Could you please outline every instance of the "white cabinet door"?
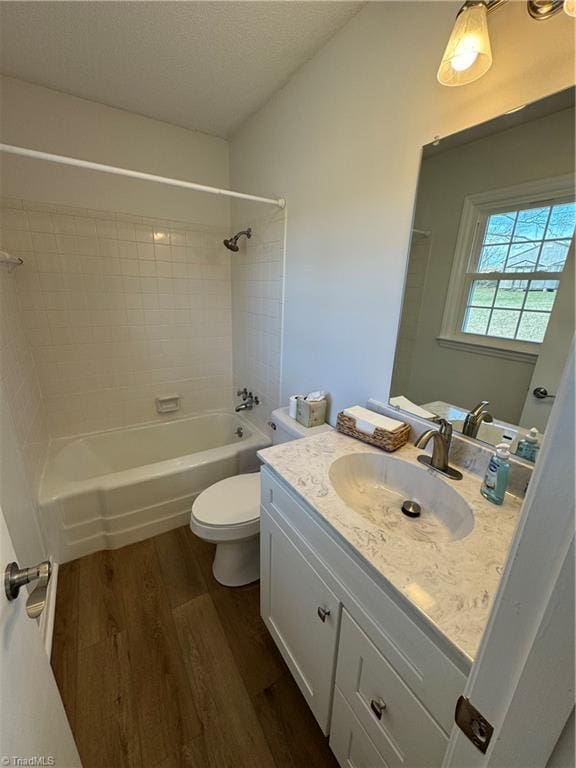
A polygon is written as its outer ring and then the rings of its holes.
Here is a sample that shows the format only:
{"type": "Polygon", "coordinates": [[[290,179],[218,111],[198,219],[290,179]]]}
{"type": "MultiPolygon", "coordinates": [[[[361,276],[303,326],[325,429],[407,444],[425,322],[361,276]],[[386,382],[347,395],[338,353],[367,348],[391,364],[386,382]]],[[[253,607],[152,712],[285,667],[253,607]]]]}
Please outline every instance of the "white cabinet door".
{"type": "Polygon", "coordinates": [[[263,509],[261,520],[261,614],[267,626],[324,733],[328,734],[335,665],[336,646],[339,627],[341,604],[310,563],[310,557],[304,557],[281,529],[263,509]]]}

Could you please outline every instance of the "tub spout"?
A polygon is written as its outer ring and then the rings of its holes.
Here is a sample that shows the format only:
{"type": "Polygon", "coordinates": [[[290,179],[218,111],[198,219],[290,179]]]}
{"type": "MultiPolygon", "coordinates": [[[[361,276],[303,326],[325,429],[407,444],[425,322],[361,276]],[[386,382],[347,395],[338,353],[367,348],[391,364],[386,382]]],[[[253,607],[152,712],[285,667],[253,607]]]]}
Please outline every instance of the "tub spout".
{"type": "Polygon", "coordinates": [[[260,403],[258,396],[254,396],[252,392],[245,392],[245,389],[242,393],[243,402],[235,407],[235,412],[238,412],[246,410],[251,410],[260,403]]]}

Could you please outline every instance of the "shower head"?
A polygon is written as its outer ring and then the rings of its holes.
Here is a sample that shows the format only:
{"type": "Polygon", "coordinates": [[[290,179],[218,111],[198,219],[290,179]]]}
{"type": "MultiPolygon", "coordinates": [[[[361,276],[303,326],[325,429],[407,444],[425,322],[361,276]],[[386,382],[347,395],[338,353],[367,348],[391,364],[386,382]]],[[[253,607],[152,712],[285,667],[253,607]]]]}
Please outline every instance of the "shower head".
{"type": "Polygon", "coordinates": [[[250,227],[245,230],[239,232],[235,235],[228,239],[224,239],[223,243],[228,250],[235,252],[239,252],[239,247],[237,242],[241,235],[245,235],[249,239],[252,235],[252,230],[250,227]]]}

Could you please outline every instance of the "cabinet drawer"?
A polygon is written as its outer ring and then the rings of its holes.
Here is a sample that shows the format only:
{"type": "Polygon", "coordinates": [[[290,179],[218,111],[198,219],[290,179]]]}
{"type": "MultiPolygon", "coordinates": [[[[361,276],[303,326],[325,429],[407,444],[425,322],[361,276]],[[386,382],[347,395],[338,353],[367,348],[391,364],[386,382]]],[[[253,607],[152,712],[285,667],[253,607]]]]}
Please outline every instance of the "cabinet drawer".
{"type": "Polygon", "coordinates": [[[340,692],[336,689],[334,699],[330,746],[341,768],[388,768],[386,763],[353,713],[340,692]]]}
{"type": "Polygon", "coordinates": [[[313,567],[269,516],[264,511],[261,517],[261,611],[262,617],[324,733],[328,732],[336,659],[336,649],[340,619],[341,603],[313,567]]]}
{"type": "Polygon", "coordinates": [[[440,765],[449,740],[447,736],[394,670],[390,664],[348,614],[343,610],[341,624],[340,641],[336,677],[336,685],[390,768],[405,766],[409,768],[434,768],[440,765]]]}

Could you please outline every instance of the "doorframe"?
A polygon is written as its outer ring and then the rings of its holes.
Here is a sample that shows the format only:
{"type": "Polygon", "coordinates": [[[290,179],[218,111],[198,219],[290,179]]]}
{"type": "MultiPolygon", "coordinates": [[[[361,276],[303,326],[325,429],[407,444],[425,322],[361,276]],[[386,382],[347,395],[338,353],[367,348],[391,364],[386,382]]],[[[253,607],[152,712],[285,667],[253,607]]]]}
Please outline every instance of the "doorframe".
{"type": "Polygon", "coordinates": [[[463,693],[494,727],[494,734],[485,755],[477,749],[458,727],[454,725],[442,766],[446,768],[476,768],[482,766],[517,768],[545,765],[574,707],[574,511],[575,349],[573,340],[541,449],[526,496],[521,516],[484,634],[463,693]]]}

